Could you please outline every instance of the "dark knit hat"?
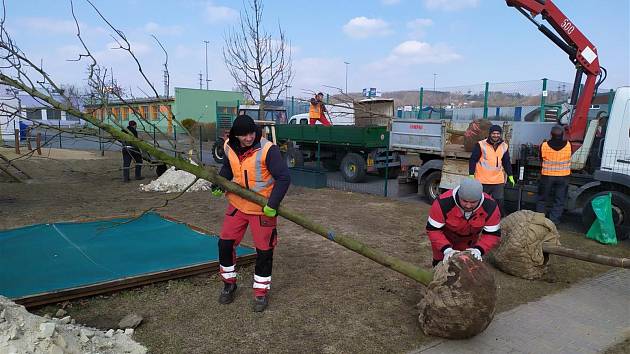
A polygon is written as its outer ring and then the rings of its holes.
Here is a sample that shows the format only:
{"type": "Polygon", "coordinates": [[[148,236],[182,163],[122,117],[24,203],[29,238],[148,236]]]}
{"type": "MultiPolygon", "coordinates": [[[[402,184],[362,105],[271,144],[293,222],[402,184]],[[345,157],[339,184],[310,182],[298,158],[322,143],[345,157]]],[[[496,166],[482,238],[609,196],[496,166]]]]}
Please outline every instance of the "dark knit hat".
{"type": "Polygon", "coordinates": [[[502,133],[502,128],[498,125],[492,125],[489,129],[489,134],[491,134],[496,131],[500,133],[502,133]]]}
{"type": "Polygon", "coordinates": [[[230,131],[230,135],[237,136],[243,136],[257,131],[257,126],[254,121],[250,116],[246,115],[240,115],[233,121],[232,127],[230,131]]]}

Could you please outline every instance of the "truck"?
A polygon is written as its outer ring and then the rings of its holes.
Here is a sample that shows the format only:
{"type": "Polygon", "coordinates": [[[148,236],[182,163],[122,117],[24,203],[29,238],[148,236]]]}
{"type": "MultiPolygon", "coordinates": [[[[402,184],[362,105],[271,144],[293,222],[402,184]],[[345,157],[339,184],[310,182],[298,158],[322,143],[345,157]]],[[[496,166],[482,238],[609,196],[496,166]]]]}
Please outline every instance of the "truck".
{"type": "MultiPolygon", "coordinates": [[[[565,137],[573,146],[568,196],[565,207],[567,211],[581,214],[583,225],[590,228],[595,218],[590,201],[600,196],[608,194],[612,195],[612,211],[618,239],[627,239],[630,233],[630,87],[621,87],[616,90],[605,127],[600,125],[600,120],[588,120],[587,115],[594,94],[607,75],[605,69],[600,67],[596,48],[550,0],[506,0],[507,5],[515,8],[538,27],[540,31],[566,52],[577,70],[569,106],[572,110],[565,128],[565,137]],[[557,34],[535,20],[537,15],[548,21],[557,34]],[[604,128],[602,137],[595,138],[597,130],[604,128]],[[582,83],[584,74],[587,79],[582,83]]],[[[466,152],[461,144],[454,144],[454,132],[465,130],[468,122],[405,120],[393,120],[390,139],[390,150],[400,151],[401,166],[405,174],[398,180],[402,183],[413,183],[419,194],[424,196],[430,201],[434,200],[442,190],[454,187],[460,179],[467,175],[470,152],[466,152]]],[[[503,125],[503,138],[509,145],[509,150],[518,183],[514,188],[506,187],[505,201],[516,203],[517,209],[526,204],[535,203],[540,170],[539,145],[549,137],[551,126],[564,122],[560,119],[556,122],[493,122],[503,125]]]]}
{"type": "Polygon", "coordinates": [[[394,106],[393,99],[364,99],[353,104],[355,125],[337,125],[325,126],[321,125],[295,124],[275,125],[278,143],[289,167],[302,167],[306,161],[319,161],[323,167],[330,171],[340,170],[345,181],[352,183],[359,183],[364,182],[368,173],[377,173],[381,176],[396,178],[399,170],[398,152],[388,152],[389,140],[388,125],[393,114],[394,106]]]}

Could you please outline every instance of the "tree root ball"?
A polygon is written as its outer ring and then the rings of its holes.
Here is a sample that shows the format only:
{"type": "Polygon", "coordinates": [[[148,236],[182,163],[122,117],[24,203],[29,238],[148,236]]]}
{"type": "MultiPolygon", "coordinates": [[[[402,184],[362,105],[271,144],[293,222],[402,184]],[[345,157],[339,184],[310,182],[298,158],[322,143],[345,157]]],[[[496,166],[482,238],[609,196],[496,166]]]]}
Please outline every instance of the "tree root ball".
{"type": "Polygon", "coordinates": [[[435,268],[434,277],[418,307],[420,311],[419,320],[422,331],[427,335],[456,339],[470,338],[480,333],[487,328],[494,316],[497,297],[495,280],[491,269],[484,263],[473,258],[469,252],[460,252],[449,259],[447,263],[441,262],[435,268]]]}
{"type": "Polygon", "coordinates": [[[559,245],[559,234],[554,224],[542,214],[527,210],[521,210],[509,215],[502,220],[501,225],[502,232],[501,243],[493,252],[495,266],[505,273],[527,279],[538,279],[542,277],[547,267],[548,257],[543,251],[543,243],[549,243],[553,245],[559,245]]]}

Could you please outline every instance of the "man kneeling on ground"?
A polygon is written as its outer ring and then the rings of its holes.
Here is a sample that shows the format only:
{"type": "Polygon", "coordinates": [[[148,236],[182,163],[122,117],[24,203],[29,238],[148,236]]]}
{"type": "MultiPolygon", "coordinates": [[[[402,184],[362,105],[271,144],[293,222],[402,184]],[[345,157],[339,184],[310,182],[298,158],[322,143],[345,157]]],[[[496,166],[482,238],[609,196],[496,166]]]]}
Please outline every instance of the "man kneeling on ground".
{"type": "Polygon", "coordinates": [[[482,256],[498,245],[500,241],[500,212],[496,202],[487,194],[483,192],[483,187],[479,181],[468,178],[463,178],[459,186],[440,195],[433,203],[430,211],[426,228],[427,234],[430,240],[433,254],[433,267],[441,261],[446,261],[455,254],[461,251],[467,251],[478,260],[482,260],[482,256]]]}

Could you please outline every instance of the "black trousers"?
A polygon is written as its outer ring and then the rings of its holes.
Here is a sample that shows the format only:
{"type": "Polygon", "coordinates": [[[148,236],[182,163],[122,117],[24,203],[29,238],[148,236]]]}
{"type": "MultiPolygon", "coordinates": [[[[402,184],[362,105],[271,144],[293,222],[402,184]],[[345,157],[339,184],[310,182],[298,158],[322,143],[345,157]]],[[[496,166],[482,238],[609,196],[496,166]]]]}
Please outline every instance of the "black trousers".
{"type": "Polygon", "coordinates": [[[130,167],[132,159],[135,161],[135,179],[141,178],[142,160],[142,154],[133,148],[123,147],[122,151],[123,161],[123,181],[129,181],[130,177],[130,167]]]}
{"type": "Polygon", "coordinates": [[[558,223],[563,213],[565,203],[567,195],[568,185],[568,176],[548,176],[542,175],[540,181],[537,198],[536,211],[541,213],[545,213],[548,218],[555,223],[558,223]],[[550,201],[553,204],[548,214],[547,212],[547,205],[550,201]]]}

